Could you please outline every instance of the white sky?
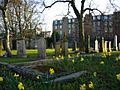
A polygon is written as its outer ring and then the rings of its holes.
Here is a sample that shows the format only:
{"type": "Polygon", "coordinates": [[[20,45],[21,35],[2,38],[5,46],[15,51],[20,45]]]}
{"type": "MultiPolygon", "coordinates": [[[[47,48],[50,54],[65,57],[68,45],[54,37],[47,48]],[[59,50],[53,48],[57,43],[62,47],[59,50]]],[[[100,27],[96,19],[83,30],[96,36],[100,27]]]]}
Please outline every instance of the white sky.
{"type": "MultiPolygon", "coordinates": [[[[57,20],[62,19],[63,16],[66,15],[67,11],[67,4],[65,3],[58,3],[53,6],[51,7],[53,8],[46,9],[44,12],[45,22],[43,23],[47,23],[43,26],[43,30],[46,30],[51,31],[52,29],[52,24],[53,20],[59,19],[57,20]]],[[[107,2],[110,0],[92,0],[93,2],[91,4],[92,9],[93,8],[97,8],[103,12],[112,13],[113,11],[113,9],[106,9],[111,7],[111,5],[107,2]]],[[[78,9],[80,8],[81,0],[76,0],[76,5],[78,9]]],[[[46,5],[50,5],[54,0],[45,0],[46,5]]],[[[91,0],[87,0],[86,4],[85,2],[85,7],[89,7],[89,4],[91,0]]],[[[74,13],[71,7],[70,9],[71,13],[69,14],[72,15],[74,17],[75,17],[74,13]]],[[[118,3],[120,7],[120,2],[119,3],[117,1],[117,3],[117,5],[118,3]]],[[[95,13],[100,14],[98,12],[95,13]]],[[[115,0],[118,1],[120,0],[115,0]]]]}

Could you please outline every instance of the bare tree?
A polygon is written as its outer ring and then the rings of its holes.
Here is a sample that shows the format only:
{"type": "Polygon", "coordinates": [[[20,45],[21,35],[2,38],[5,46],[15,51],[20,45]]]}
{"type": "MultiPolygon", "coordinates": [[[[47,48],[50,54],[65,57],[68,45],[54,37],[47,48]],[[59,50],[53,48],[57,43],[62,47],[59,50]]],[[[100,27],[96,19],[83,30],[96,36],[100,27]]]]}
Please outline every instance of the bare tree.
{"type": "MultiPolygon", "coordinates": [[[[102,12],[96,8],[89,8],[91,7],[85,8],[85,2],[88,0],[81,0],[81,5],[80,3],[81,7],[80,10],[78,9],[76,5],[75,0],[57,0],[55,1],[50,5],[48,6],[47,7],[44,1],[43,0],[43,4],[45,8],[44,7],[43,12],[46,8],[50,8],[57,3],[68,3],[68,7],[70,4],[76,16],[78,21],[78,26],[79,24],[78,28],[79,26],[79,33],[78,31],[79,35],[79,44],[80,42],[79,46],[79,50],[85,52],[85,38],[83,26],[83,17],[84,13],[88,10],[91,11],[96,10],[100,12],[102,12]]],[[[69,15],[69,10],[68,13],[69,15]]]]}

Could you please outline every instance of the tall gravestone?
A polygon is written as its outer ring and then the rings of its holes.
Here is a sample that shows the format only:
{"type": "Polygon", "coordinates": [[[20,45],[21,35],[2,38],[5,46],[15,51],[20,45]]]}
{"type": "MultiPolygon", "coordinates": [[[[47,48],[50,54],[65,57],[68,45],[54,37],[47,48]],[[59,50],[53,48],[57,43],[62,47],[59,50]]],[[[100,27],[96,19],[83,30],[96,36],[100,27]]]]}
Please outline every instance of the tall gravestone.
{"type": "Polygon", "coordinates": [[[108,41],[104,41],[106,42],[103,44],[105,44],[104,48],[104,52],[107,52],[108,50],[107,45],[108,41]]]}
{"type": "Polygon", "coordinates": [[[111,46],[111,41],[107,42],[109,43],[108,48],[109,48],[108,51],[111,52],[112,51],[111,46]]]}
{"type": "Polygon", "coordinates": [[[90,35],[87,36],[87,37],[86,50],[87,53],[90,53],[90,35]]]}
{"type": "Polygon", "coordinates": [[[25,40],[24,39],[20,40],[22,39],[18,39],[17,42],[17,56],[20,57],[26,57],[26,51],[25,40]]]}
{"type": "Polygon", "coordinates": [[[46,40],[42,37],[40,37],[37,42],[38,55],[38,58],[41,59],[45,59],[46,55],[46,40]]]}
{"type": "Polygon", "coordinates": [[[100,41],[100,50],[98,51],[103,52],[104,52],[104,37],[102,37],[100,41]]]}
{"type": "Polygon", "coordinates": [[[2,56],[2,47],[3,49],[2,39],[0,37],[0,56],[2,56]]]}
{"type": "Polygon", "coordinates": [[[118,44],[119,50],[120,52],[120,43],[118,44]]]}
{"type": "Polygon", "coordinates": [[[68,42],[67,41],[63,41],[62,44],[62,54],[65,56],[69,55],[68,54],[68,42]]]}
{"type": "Polygon", "coordinates": [[[117,41],[117,35],[115,35],[114,40],[114,47],[113,47],[116,52],[118,50],[117,41]]]}
{"type": "Polygon", "coordinates": [[[59,56],[60,54],[60,42],[56,42],[55,45],[55,56],[59,56]]]}
{"type": "Polygon", "coordinates": [[[95,52],[99,52],[98,44],[98,40],[96,38],[95,43],[95,52]]]}

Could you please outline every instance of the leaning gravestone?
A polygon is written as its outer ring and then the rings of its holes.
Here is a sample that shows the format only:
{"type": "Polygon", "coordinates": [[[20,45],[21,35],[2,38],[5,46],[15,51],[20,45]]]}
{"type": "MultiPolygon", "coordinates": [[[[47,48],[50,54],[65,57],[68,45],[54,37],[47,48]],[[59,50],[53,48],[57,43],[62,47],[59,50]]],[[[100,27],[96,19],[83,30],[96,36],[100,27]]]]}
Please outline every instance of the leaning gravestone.
{"type": "Polygon", "coordinates": [[[105,44],[104,48],[104,52],[107,52],[107,45],[108,41],[105,41],[104,45],[105,44]]]}
{"type": "Polygon", "coordinates": [[[95,43],[95,52],[99,52],[98,44],[98,40],[96,38],[95,43]]]}
{"type": "Polygon", "coordinates": [[[98,51],[103,52],[104,52],[104,37],[102,37],[100,41],[100,50],[98,51]]]}
{"type": "Polygon", "coordinates": [[[60,42],[56,42],[55,45],[55,56],[59,56],[60,54],[60,42]]]}
{"type": "Polygon", "coordinates": [[[2,47],[3,43],[2,45],[2,39],[0,37],[0,56],[2,56],[2,49],[3,45],[2,47]]]}
{"type": "Polygon", "coordinates": [[[86,50],[87,53],[90,53],[90,35],[88,35],[87,38],[86,50]]]}
{"type": "Polygon", "coordinates": [[[118,50],[117,41],[117,35],[115,35],[114,40],[114,50],[117,51],[118,50]]]}
{"type": "Polygon", "coordinates": [[[22,39],[18,40],[17,41],[17,56],[20,57],[26,57],[26,53],[25,40],[20,40],[22,39]]]}
{"type": "Polygon", "coordinates": [[[38,38],[37,44],[38,54],[38,58],[41,59],[45,59],[46,55],[46,41],[42,36],[39,40],[38,38]]]}
{"type": "Polygon", "coordinates": [[[109,41],[109,45],[108,49],[109,47],[108,51],[111,52],[112,51],[111,46],[111,41],[109,41]]]}

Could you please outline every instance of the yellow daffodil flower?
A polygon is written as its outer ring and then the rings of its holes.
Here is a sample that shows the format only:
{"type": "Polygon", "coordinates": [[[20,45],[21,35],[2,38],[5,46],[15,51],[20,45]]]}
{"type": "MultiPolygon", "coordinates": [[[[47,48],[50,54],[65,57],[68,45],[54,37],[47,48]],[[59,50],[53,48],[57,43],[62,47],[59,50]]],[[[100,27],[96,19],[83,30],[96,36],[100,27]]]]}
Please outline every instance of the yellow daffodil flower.
{"type": "Polygon", "coordinates": [[[0,77],[0,81],[2,82],[3,81],[3,77],[0,77]]]}
{"type": "Polygon", "coordinates": [[[80,90],[86,90],[86,85],[84,84],[82,85],[80,85],[80,90]]]}
{"type": "Polygon", "coordinates": [[[19,82],[18,87],[19,90],[24,90],[24,86],[22,82],[19,82]]]}
{"type": "Polygon", "coordinates": [[[106,54],[105,53],[101,56],[104,58],[106,58],[106,54]]]}
{"type": "Polygon", "coordinates": [[[59,60],[58,56],[57,58],[56,56],[56,60],[59,60]]]}
{"type": "Polygon", "coordinates": [[[72,63],[76,62],[74,61],[76,60],[72,59],[72,63]]]}
{"type": "Polygon", "coordinates": [[[62,54],[61,59],[64,59],[64,56],[62,54]]]}
{"type": "Polygon", "coordinates": [[[55,71],[53,70],[55,69],[51,68],[49,70],[50,75],[53,75],[55,71]]]}
{"type": "Polygon", "coordinates": [[[88,84],[89,88],[93,89],[94,87],[93,81],[92,83],[90,80],[89,86],[88,84]]]}
{"type": "Polygon", "coordinates": [[[39,79],[42,77],[39,75],[37,75],[36,78],[39,79]]]}
{"type": "Polygon", "coordinates": [[[57,56],[60,58],[61,56],[62,55],[57,56]]]}
{"type": "Polygon", "coordinates": [[[94,72],[93,75],[95,78],[97,74],[97,72],[94,72]]]}
{"type": "Polygon", "coordinates": [[[71,58],[70,54],[69,53],[68,58],[71,58]]]}
{"type": "Polygon", "coordinates": [[[83,62],[84,60],[85,59],[81,57],[80,61],[83,62]]]}
{"type": "Polygon", "coordinates": [[[16,74],[15,72],[14,77],[18,78],[16,77],[19,77],[19,74],[16,74]]]}
{"type": "Polygon", "coordinates": [[[117,79],[120,80],[120,73],[116,75],[117,79]]]}
{"type": "Polygon", "coordinates": [[[100,64],[104,64],[104,61],[101,61],[100,64]]]}

